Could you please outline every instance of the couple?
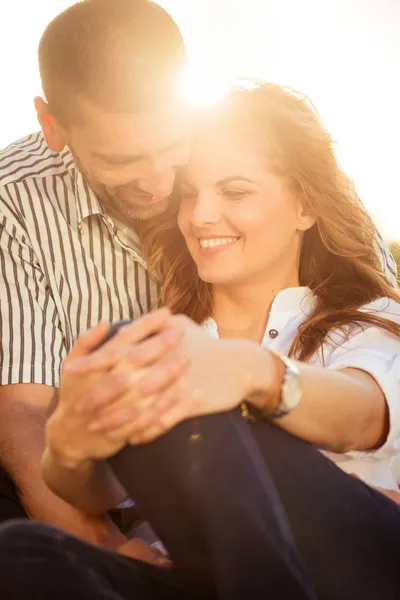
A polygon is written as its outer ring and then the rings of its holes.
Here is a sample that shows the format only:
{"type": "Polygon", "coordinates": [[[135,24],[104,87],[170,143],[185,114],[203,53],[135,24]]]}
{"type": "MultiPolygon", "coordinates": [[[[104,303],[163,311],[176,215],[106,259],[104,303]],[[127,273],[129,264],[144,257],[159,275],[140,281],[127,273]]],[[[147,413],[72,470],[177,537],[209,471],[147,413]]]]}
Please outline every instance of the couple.
{"type": "MultiPolygon", "coordinates": [[[[384,277],[375,248],[375,230],[335,160],[330,139],[304,97],[268,83],[231,92],[221,106],[206,113],[193,127],[190,156],[172,199],[166,200],[174,179],[172,167],[187,163],[185,148],[170,132],[179,121],[165,118],[165,106],[152,113],[137,108],[123,148],[126,107],[116,108],[106,121],[99,108],[104,103],[91,89],[74,106],[72,71],[66,71],[61,104],[57,103],[62,77],[44,91],[54,102],[36,101],[48,144],[57,154],[52,163],[42,143],[28,159],[21,150],[30,140],[7,152],[23,162],[18,181],[10,170],[3,183],[8,213],[2,229],[7,276],[7,305],[12,324],[20,316],[20,341],[10,362],[5,398],[18,404],[18,394],[40,394],[31,411],[34,432],[40,432],[43,413],[38,410],[54,395],[56,407],[47,424],[47,443],[42,462],[44,477],[61,512],[71,509],[71,522],[96,523],[107,510],[132,499],[166,545],[173,565],[153,566],[89,545],[56,529],[33,523],[6,524],[0,535],[0,589],[6,598],[188,598],[192,597],[257,598],[267,595],[291,598],[397,598],[400,516],[396,503],[346,473],[388,490],[397,486],[390,466],[399,446],[399,398],[400,310],[397,293],[384,277]],[[190,319],[160,311],[108,334],[104,324],[80,336],[65,361],[58,395],[57,368],[74,338],[108,308],[110,320],[135,316],[134,304],[151,307],[155,287],[144,274],[144,258],[161,285],[161,304],[190,319]],[[13,298],[30,298],[26,314],[11,304],[13,298]],[[158,145],[157,135],[169,140],[158,154],[143,149],[158,145]],[[119,138],[106,135],[115,126],[121,133],[119,138]],[[141,256],[133,225],[145,251],[141,256]],[[132,302],[125,313],[123,294],[132,302]],[[133,138],[139,148],[127,148],[133,138]],[[76,212],[69,199],[76,197],[76,212]]],[[[77,27],[103,4],[89,0],[56,19],[43,39],[41,49],[60,43],[59,28],[77,27]]],[[[21,464],[1,461],[25,483],[21,506],[38,517],[21,464]]],[[[39,453],[40,447],[22,417],[14,422],[21,435],[13,440],[39,453]]],[[[144,1],[135,3],[160,19],[164,36],[166,13],[144,1]]],[[[54,54],[46,52],[42,74],[46,80],[54,54]]],[[[112,69],[101,76],[118,77],[112,69]]]]}
{"type": "Polygon", "coordinates": [[[47,424],[47,444],[42,463],[45,481],[64,500],[94,516],[124,503],[129,495],[160,536],[173,563],[155,567],[91,546],[58,530],[34,523],[6,525],[0,535],[2,566],[0,589],[9,581],[15,598],[261,598],[397,598],[399,589],[400,509],[393,501],[346,473],[354,474],[372,485],[396,489],[390,462],[399,449],[400,357],[400,306],[397,293],[384,278],[374,246],[374,228],[333,156],[331,140],[305,98],[272,84],[259,84],[253,88],[232,90],[222,105],[207,112],[194,130],[188,166],[181,173],[175,198],[161,220],[142,238],[150,266],[161,281],[161,303],[184,318],[163,309],[110,332],[104,323],[80,336],[64,363],[58,404],[47,424]],[[24,572],[25,582],[15,583],[17,568],[24,572]]]}

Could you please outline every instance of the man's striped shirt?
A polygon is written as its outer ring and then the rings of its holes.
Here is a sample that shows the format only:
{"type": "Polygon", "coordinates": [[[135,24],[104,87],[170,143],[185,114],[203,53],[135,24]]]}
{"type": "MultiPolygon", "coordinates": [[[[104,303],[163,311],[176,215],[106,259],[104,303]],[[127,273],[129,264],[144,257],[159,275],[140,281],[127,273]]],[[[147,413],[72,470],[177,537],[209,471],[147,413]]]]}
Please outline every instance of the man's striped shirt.
{"type": "Polygon", "coordinates": [[[49,150],[42,134],[38,133],[16,142],[0,153],[0,384],[23,383],[30,382],[58,386],[61,362],[79,334],[101,321],[111,322],[134,318],[150,310],[157,300],[157,285],[150,279],[134,232],[128,237],[116,228],[79,172],[68,149],[57,155],[49,150]]]}
{"type": "MultiPolygon", "coordinates": [[[[96,197],[78,170],[68,149],[59,154],[50,151],[41,132],[16,142],[0,153],[0,385],[15,383],[34,383],[58,386],[61,362],[79,334],[103,320],[110,322],[137,317],[151,308],[157,301],[157,285],[148,275],[135,232],[129,235],[117,228],[109,216],[104,213],[96,197]]],[[[381,237],[377,233],[377,239],[387,277],[395,283],[396,266],[381,237]]]]}

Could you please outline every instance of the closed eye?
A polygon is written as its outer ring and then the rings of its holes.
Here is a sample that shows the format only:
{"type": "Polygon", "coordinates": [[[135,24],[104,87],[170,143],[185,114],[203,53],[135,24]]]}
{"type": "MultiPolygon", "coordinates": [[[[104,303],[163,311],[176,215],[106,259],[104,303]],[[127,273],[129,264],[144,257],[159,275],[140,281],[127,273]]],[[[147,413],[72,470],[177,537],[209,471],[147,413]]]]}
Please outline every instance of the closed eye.
{"type": "Polygon", "coordinates": [[[247,190],[231,189],[222,189],[221,192],[227,199],[232,200],[238,200],[252,193],[247,190]]]}
{"type": "Polygon", "coordinates": [[[180,196],[181,200],[186,201],[195,201],[197,198],[197,193],[194,189],[187,187],[183,187],[183,185],[180,189],[180,196]]]}

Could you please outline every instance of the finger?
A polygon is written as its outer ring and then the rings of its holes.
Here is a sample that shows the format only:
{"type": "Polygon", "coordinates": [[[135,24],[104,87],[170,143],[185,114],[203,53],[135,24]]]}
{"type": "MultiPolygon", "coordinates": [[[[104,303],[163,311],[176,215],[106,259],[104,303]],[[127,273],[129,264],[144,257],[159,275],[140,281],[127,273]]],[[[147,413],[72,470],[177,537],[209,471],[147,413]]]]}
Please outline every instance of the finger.
{"type": "Polygon", "coordinates": [[[150,409],[148,410],[141,410],[139,409],[137,418],[133,421],[130,434],[133,436],[139,435],[158,423],[162,422],[164,414],[171,410],[174,405],[179,402],[175,388],[171,387],[162,393],[159,397],[155,397],[150,409]]]}
{"type": "Polygon", "coordinates": [[[181,329],[168,329],[139,344],[135,345],[135,347],[127,353],[126,358],[127,362],[137,367],[143,367],[148,366],[159,360],[170,351],[177,346],[182,340],[185,332],[181,329]]]}
{"type": "Polygon", "coordinates": [[[88,413],[97,411],[102,408],[107,407],[118,402],[118,399],[122,400],[127,395],[131,394],[137,379],[137,372],[122,371],[117,373],[106,375],[98,385],[89,390],[87,394],[77,403],[76,408],[77,412],[84,413],[88,413]]]}
{"type": "MultiPolygon", "coordinates": [[[[129,437],[129,441],[132,445],[147,443],[166,433],[179,423],[185,420],[199,415],[204,413],[202,401],[194,396],[183,403],[175,396],[174,400],[170,404],[170,408],[160,415],[147,423],[138,419],[135,423],[135,427],[132,434],[129,437]],[[143,429],[139,429],[143,422],[143,429]]],[[[151,412],[156,414],[156,404],[151,412]]]]}
{"type": "MultiPolygon", "coordinates": [[[[149,405],[146,409],[144,414],[139,411],[135,412],[135,407],[127,407],[110,416],[110,419],[89,427],[90,432],[102,433],[112,440],[121,439],[133,444],[146,443],[155,439],[172,428],[175,423],[174,418],[178,422],[184,419],[182,407],[177,413],[176,418],[173,413],[168,419],[160,418],[159,414],[153,410],[153,405],[149,405]]],[[[172,403],[176,403],[176,397],[170,399],[172,403]]]]}
{"type": "Polygon", "coordinates": [[[169,327],[170,312],[166,309],[162,309],[144,316],[130,324],[123,327],[103,346],[90,354],[71,357],[66,366],[67,372],[82,373],[87,373],[98,370],[111,368],[125,355],[130,346],[139,342],[149,336],[169,327]]]}
{"type": "Polygon", "coordinates": [[[131,423],[133,419],[132,412],[132,408],[129,406],[124,406],[124,407],[114,411],[109,415],[93,422],[89,424],[88,429],[89,433],[108,433],[115,429],[116,435],[119,435],[119,430],[126,425],[131,423]]]}
{"type": "MultiPolygon", "coordinates": [[[[132,369],[131,365],[124,362],[119,365],[116,369],[127,377],[127,394],[120,401],[131,404],[137,402],[139,398],[146,398],[160,394],[167,388],[174,384],[184,373],[188,365],[188,359],[185,357],[173,357],[164,361],[159,368],[147,369],[136,371],[132,369]],[[142,380],[150,376],[150,382],[142,388],[142,380]],[[151,372],[157,369],[157,372],[151,375],[151,372]]],[[[104,409],[98,416],[98,420],[102,421],[103,418],[107,418],[111,403],[109,394],[108,385],[107,388],[101,391],[97,388],[89,392],[81,402],[82,412],[92,412],[104,409]]],[[[112,379],[109,384],[112,385],[112,379]]]]}
{"type": "Polygon", "coordinates": [[[129,440],[135,430],[134,425],[135,420],[134,419],[128,420],[123,424],[116,428],[112,429],[102,434],[112,441],[121,440],[126,444],[129,443],[129,440]]]}
{"type": "Polygon", "coordinates": [[[170,326],[171,313],[166,307],[153,312],[145,314],[128,325],[119,329],[113,340],[117,341],[125,341],[129,344],[134,344],[142,341],[151,335],[155,334],[164,329],[170,326]]]}
{"type": "Polygon", "coordinates": [[[122,400],[115,405],[108,407],[106,412],[102,411],[100,415],[96,415],[93,421],[89,424],[88,429],[91,432],[109,432],[113,430],[117,430],[126,424],[130,424],[133,430],[133,423],[140,413],[140,410],[146,410],[151,406],[153,399],[151,398],[147,398],[141,401],[141,409],[138,406],[139,403],[136,397],[133,401],[131,401],[129,395],[122,398],[122,400]]]}
{"type": "Polygon", "coordinates": [[[137,382],[137,390],[140,395],[147,396],[158,394],[176,382],[185,372],[190,362],[187,357],[174,357],[164,361],[157,366],[147,369],[147,373],[137,382]]]}
{"type": "MultiPolygon", "coordinates": [[[[116,430],[128,422],[132,423],[134,428],[136,427],[135,423],[140,416],[147,413],[149,419],[153,418],[157,419],[163,410],[163,403],[161,402],[157,413],[152,410],[157,395],[159,397],[160,393],[167,391],[183,373],[188,363],[186,357],[175,357],[165,362],[153,375],[150,381],[151,385],[144,386],[148,389],[144,393],[141,387],[141,383],[147,375],[135,382],[133,390],[124,395],[117,404],[106,402],[103,406],[103,410],[96,417],[89,427],[89,432],[109,432],[114,429],[116,430]],[[149,393],[150,386],[153,391],[149,393]]],[[[90,404],[86,402],[86,410],[93,409],[93,407],[99,408],[101,401],[93,395],[91,399],[90,404]]],[[[167,409],[167,404],[172,397],[165,393],[163,402],[165,403],[164,411],[167,409]]],[[[137,374],[133,374],[133,378],[137,379],[137,374]]],[[[148,369],[147,372],[150,372],[155,369],[148,369]]]]}
{"type": "Polygon", "coordinates": [[[164,417],[162,421],[157,421],[153,423],[146,429],[137,433],[132,433],[129,437],[129,441],[132,445],[150,443],[162,435],[164,435],[180,422],[184,421],[187,417],[182,406],[178,406],[164,417]]]}
{"type": "Polygon", "coordinates": [[[79,336],[76,341],[65,362],[66,363],[73,359],[84,356],[91,352],[105,337],[110,327],[108,323],[100,322],[98,325],[90,329],[79,336]]]}
{"type": "Polygon", "coordinates": [[[155,423],[162,422],[162,416],[178,401],[174,390],[168,389],[159,397],[154,396],[139,399],[136,394],[132,400],[131,391],[124,395],[117,403],[107,407],[101,411],[89,425],[89,431],[105,433],[113,438],[118,438],[124,435],[128,438],[129,436],[143,431],[147,429],[155,423]]]}
{"type": "Polygon", "coordinates": [[[140,539],[132,539],[119,547],[118,552],[123,555],[127,556],[165,568],[171,568],[172,562],[158,549],[148,545],[140,539]]]}
{"type": "Polygon", "coordinates": [[[65,365],[64,369],[67,373],[79,375],[87,375],[94,372],[108,371],[117,365],[120,361],[124,360],[131,349],[131,346],[124,344],[115,345],[115,344],[110,345],[106,344],[102,349],[83,357],[80,357],[69,360],[65,365]]]}

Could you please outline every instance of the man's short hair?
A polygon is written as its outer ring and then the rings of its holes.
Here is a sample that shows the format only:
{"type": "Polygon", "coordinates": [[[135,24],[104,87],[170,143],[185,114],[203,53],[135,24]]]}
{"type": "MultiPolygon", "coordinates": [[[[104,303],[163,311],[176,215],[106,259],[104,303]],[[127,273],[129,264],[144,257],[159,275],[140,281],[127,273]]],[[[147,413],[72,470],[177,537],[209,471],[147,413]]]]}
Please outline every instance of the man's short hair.
{"type": "Polygon", "coordinates": [[[78,97],[85,97],[110,112],[129,113],[140,111],[166,101],[167,96],[176,88],[181,68],[185,60],[185,48],[180,30],[172,18],[161,6],[150,0],[83,0],[66,9],[47,26],[39,45],[39,65],[43,91],[52,113],[64,126],[77,119],[75,102],[78,97]]]}

